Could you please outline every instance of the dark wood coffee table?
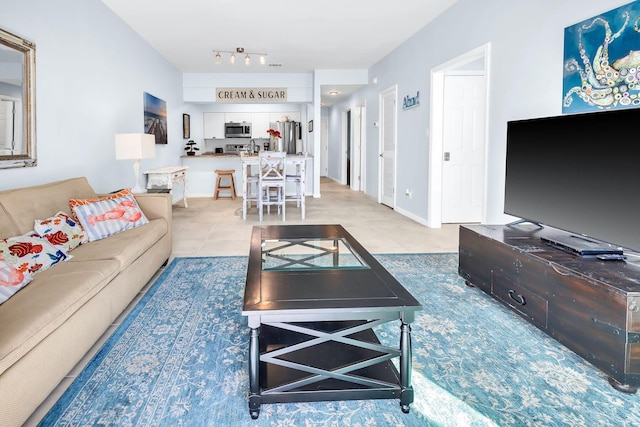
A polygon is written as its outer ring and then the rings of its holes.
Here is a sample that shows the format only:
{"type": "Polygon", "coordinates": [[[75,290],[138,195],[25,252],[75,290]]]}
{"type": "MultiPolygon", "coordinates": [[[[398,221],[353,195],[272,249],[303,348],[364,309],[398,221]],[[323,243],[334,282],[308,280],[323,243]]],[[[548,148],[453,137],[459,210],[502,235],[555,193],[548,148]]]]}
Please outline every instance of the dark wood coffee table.
{"type": "Polygon", "coordinates": [[[340,225],[288,225],[253,227],[242,314],[247,317],[250,330],[249,369],[249,409],[252,419],[258,418],[261,404],[286,402],[398,398],[403,412],[409,412],[409,406],[413,401],[410,325],[417,310],[423,309],[418,301],[386,270],[340,225]],[[391,347],[381,344],[372,328],[398,319],[400,323],[399,347],[391,347]],[[391,361],[399,357],[399,372],[391,361]]]}

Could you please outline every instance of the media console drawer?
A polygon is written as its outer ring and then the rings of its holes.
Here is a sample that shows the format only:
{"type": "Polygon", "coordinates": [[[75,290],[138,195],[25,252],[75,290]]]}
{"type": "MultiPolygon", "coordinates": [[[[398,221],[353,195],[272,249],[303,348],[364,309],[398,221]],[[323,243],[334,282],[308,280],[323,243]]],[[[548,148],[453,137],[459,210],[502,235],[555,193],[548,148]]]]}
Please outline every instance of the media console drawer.
{"type": "Polygon", "coordinates": [[[640,265],[633,262],[603,261],[593,256],[577,256],[546,245],[539,238],[547,233],[563,233],[558,229],[530,226],[473,225],[460,227],[459,244],[459,273],[469,284],[477,287],[508,306],[515,312],[607,374],[613,386],[622,391],[633,393],[640,384],[640,265]]]}
{"type": "Polygon", "coordinates": [[[542,329],[546,329],[547,325],[548,301],[522,286],[518,285],[506,275],[503,275],[499,272],[494,272],[494,276],[492,294],[498,299],[542,329]]]}

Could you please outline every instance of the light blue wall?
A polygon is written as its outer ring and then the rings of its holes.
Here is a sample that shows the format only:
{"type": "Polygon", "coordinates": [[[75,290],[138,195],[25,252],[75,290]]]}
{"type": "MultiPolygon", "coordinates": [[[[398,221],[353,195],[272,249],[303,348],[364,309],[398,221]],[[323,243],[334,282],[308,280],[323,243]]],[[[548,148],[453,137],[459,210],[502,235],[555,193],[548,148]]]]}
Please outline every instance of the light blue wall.
{"type": "Polygon", "coordinates": [[[0,0],[0,27],[36,43],[36,113],[38,166],[32,168],[6,169],[0,170],[0,190],[31,185],[78,176],[87,176],[95,191],[106,192],[133,185],[132,161],[115,161],[114,138],[115,133],[143,132],[143,93],[147,92],[167,102],[169,144],[156,146],[156,158],[142,160],[142,169],[176,164],[183,148],[182,131],[182,75],[117,17],[100,0],[0,0]]]}
{"type": "Polygon", "coordinates": [[[339,141],[341,118],[336,112],[365,101],[367,106],[366,193],[377,198],[378,192],[378,129],[372,123],[380,120],[378,94],[393,85],[398,84],[397,189],[410,188],[414,189],[412,198],[397,196],[397,208],[427,221],[428,180],[430,72],[434,68],[486,43],[491,43],[487,155],[487,223],[500,223],[509,219],[503,214],[504,166],[506,147],[506,124],[509,120],[561,114],[564,28],[590,17],[626,4],[628,0],[603,2],[594,0],[534,0],[521,1],[505,0],[459,0],[456,4],[433,22],[425,27],[369,70],[369,80],[378,79],[376,86],[372,84],[330,110],[330,144],[339,141]],[[421,106],[411,110],[401,111],[401,99],[420,90],[421,106]]]}
{"type": "MultiPolygon", "coordinates": [[[[143,91],[167,101],[169,120],[169,145],[157,147],[157,158],[143,161],[142,169],[177,164],[183,151],[182,112],[192,113],[192,129],[202,129],[196,118],[201,112],[201,106],[183,104],[183,76],[98,0],[0,0],[0,27],[35,42],[37,47],[36,83],[38,167],[0,170],[0,190],[36,184],[81,175],[87,176],[98,192],[132,185],[131,162],[115,160],[113,145],[114,133],[143,131],[143,91]]],[[[605,3],[593,0],[485,0],[459,0],[452,8],[412,37],[369,70],[368,81],[379,80],[329,111],[330,175],[338,180],[342,166],[338,145],[341,140],[342,110],[366,103],[366,194],[378,197],[378,134],[372,123],[379,120],[378,93],[397,83],[399,99],[420,90],[421,106],[405,112],[398,106],[398,153],[397,188],[413,188],[413,198],[398,197],[397,208],[426,221],[428,175],[429,81],[431,69],[485,43],[492,43],[491,74],[489,85],[487,222],[502,222],[506,121],[514,119],[561,114],[563,35],[565,27],[629,2],[625,0],[612,0],[605,3]]]]}

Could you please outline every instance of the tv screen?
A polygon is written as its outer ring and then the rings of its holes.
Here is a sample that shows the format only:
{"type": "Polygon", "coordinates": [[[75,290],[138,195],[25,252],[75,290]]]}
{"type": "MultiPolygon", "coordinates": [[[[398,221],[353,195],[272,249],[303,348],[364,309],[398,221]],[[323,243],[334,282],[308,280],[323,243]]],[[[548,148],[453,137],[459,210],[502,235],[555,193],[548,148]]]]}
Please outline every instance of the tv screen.
{"type": "Polygon", "coordinates": [[[505,196],[505,213],[530,221],[546,225],[640,252],[640,109],[626,109],[621,110],[562,116],[507,122],[507,141],[505,196]]]}

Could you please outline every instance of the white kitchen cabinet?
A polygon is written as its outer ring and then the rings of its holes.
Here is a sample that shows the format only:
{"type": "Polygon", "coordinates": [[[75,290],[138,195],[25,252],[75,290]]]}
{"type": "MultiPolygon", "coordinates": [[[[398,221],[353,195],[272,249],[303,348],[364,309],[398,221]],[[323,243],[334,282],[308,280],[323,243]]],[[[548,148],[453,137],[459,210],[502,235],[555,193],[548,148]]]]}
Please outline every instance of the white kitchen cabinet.
{"type": "Polygon", "coordinates": [[[295,112],[285,112],[269,113],[269,122],[283,121],[284,117],[288,117],[290,121],[294,121],[299,122],[301,118],[301,112],[297,112],[293,111],[295,112]]]}
{"type": "Polygon", "coordinates": [[[293,121],[300,122],[301,118],[301,113],[298,111],[294,111],[296,112],[290,112],[283,114],[286,115],[289,117],[289,121],[293,121]]]}
{"type": "Polygon", "coordinates": [[[219,139],[225,139],[225,131],[224,127],[225,119],[225,113],[204,113],[203,122],[204,124],[203,135],[205,139],[210,139],[214,138],[219,139]]]}
{"type": "Polygon", "coordinates": [[[251,113],[252,133],[252,138],[269,138],[267,131],[270,127],[270,114],[266,112],[260,112],[258,113],[251,113]]]}
{"type": "Polygon", "coordinates": [[[225,115],[225,122],[233,122],[238,123],[247,122],[251,122],[251,113],[241,112],[226,112],[225,115]]]}

